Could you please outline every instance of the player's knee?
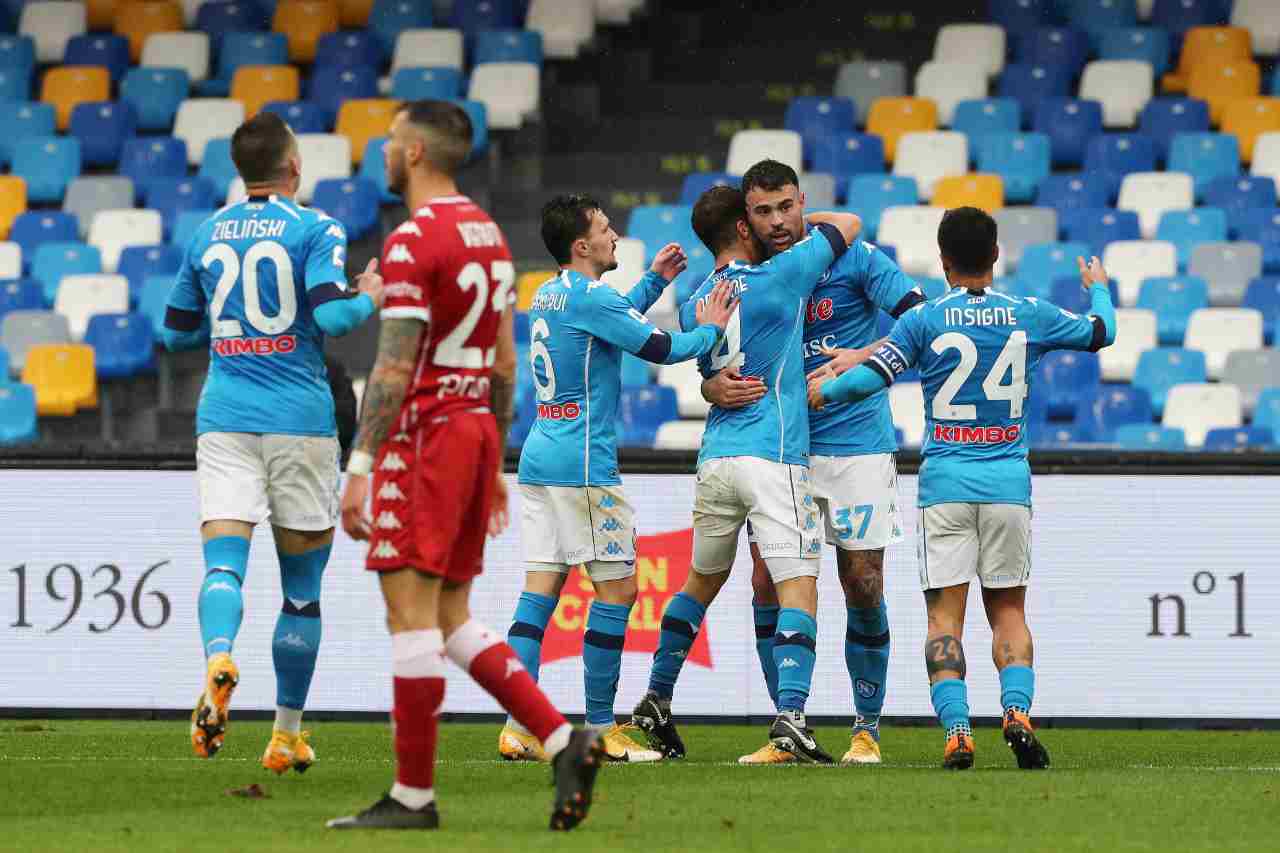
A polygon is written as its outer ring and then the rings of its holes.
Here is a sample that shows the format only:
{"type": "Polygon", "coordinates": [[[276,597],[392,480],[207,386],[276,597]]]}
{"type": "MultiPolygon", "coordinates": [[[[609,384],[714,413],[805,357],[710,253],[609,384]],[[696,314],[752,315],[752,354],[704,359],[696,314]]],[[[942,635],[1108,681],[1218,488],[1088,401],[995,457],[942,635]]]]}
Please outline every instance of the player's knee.
{"type": "Polygon", "coordinates": [[[753,563],[753,570],[751,582],[753,595],[753,603],[762,606],[776,606],[778,602],[777,591],[769,574],[767,566],[762,559],[755,559],[753,563]]]}
{"type": "Polygon", "coordinates": [[[857,551],[837,550],[837,559],[840,579],[847,605],[853,607],[868,608],[877,606],[883,597],[883,550],[857,551]]]}
{"type": "Polygon", "coordinates": [[[597,600],[605,604],[628,606],[634,605],[637,595],[637,588],[635,576],[631,576],[615,579],[598,581],[594,583],[597,600]]]}
{"type": "Polygon", "coordinates": [[[705,607],[713,600],[729,576],[729,569],[719,572],[706,574],[696,571],[690,572],[682,591],[697,601],[705,607]]]}

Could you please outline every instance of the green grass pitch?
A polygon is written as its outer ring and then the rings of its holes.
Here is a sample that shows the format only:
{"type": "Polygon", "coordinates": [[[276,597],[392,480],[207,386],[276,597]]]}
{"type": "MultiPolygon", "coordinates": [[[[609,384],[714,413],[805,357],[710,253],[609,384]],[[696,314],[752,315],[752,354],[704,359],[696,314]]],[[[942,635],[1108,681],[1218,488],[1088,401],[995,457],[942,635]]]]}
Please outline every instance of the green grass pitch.
{"type": "MultiPolygon", "coordinates": [[[[307,774],[277,778],[256,764],[269,734],[269,723],[233,721],[224,750],[212,762],[190,758],[185,722],[0,721],[0,851],[261,851],[396,850],[500,851],[549,850],[618,851],[820,850],[863,851],[1133,851],[1275,850],[1280,788],[1280,732],[1043,730],[1055,766],[1047,772],[1019,772],[995,728],[978,729],[976,769],[961,773],[939,770],[942,736],[936,728],[885,728],[885,765],[874,768],[810,767],[737,767],[732,761],[763,743],[764,727],[687,725],[683,731],[691,759],[662,765],[610,765],[600,771],[595,807],[586,823],[568,835],[546,830],[551,794],[547,767],[504,763],[496,758],[497,725],[445,724],[436,783],[443,825],[438,833],[339,833],[323,829],[324,820],[369,804],[389,786],[393,770],[389,727],[384,724],[322,722],[311,726],[319,761],[307,774]],[[268,795],[265,799],[232,798],[227,791],[257,782],[268,795]]],[[[837,756],[848,745],[845,729],[820,729],[820,741],[837,756]]]]}

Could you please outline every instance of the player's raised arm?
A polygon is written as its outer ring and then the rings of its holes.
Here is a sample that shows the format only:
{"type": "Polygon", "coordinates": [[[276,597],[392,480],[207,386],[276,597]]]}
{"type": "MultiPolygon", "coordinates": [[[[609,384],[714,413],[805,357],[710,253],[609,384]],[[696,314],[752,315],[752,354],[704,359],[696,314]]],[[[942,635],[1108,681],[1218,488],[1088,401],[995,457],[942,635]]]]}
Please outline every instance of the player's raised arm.
{"type": "Polygon", "coordinates": [[[199,286],[190,262],[189,250],[184,258],[173,288],[168,298],[162,336],[163,343],[168,351],[193,350],[208,345],[210,337],[210,325],[204,293],[199,286]]]}
{"type": "Polygon", "coordinates": [[[861,228],[861,221],[855,214],[825,213],[808,214],[807,220],[815,228],[808,236],[766,261],[764,265],[777,271],[779,281],[799,296],[807,298],[813,291],[824,272],[847,251],[851,240],[855,239],[861,228]]]}
{"type": "Polygon", "coordinates": [[[835,229],[842,236],[845,246],[852,244],[860,234],[862,229],[861,219],[856,214],[827,211],[825,212],[814,212],[806,215],[806,223],[812,226],[826,225],[835,229]]]}
{"type": "Polygon", "coordinates": [[[378,262],[375,257],[356,279],[354,294],[346,288],[345,273],[347,242],[345,231],[335,220],[323,218],[313,226],[307,248],[305,267],[307,294],[315,322],[325,334],[333,336],[345,335],[367,321],[381,306],[383,299],[382,278],[377,274],[378,262]]]}
{"type": "Polygon", "coordinates": [[[696,313],[697,327],[692,331],[672,334],[656,327],[624,297],[605,284],[593,283],[590,299],[578,320],[585,332],[618,346],[651,363],[672,364],[705,355],[718,343],[736,304],[731,284],[725,282],[716,287],[696,313]]]}
{"type": "Polygon", "coordinates": [[[1036,338],[1038,343],[1049,348],[1073,349],[1095,352],[1113,343],[1116,335],[1116,314],[1111,298],[1107,275],[1097,257],[1093,257],[1087,264],[1083,258],[1078,258],[1082,284],[1091,296],[1090,315],[1081,316],[1065,310],[1053,304],[1040,300],[1036,302],[1036,338]]]}
{"type": "Polygon", "coordinates": [[[922,309],[918,307],[900,320],[887,340],[880,344],[865,362],[834,379],[819,374],[809,379],[808,394],[811,407],[819,410],[830,402],[852,402],[866,398],[892,384],[895,379],[916,363],[921,347],[922,309]]]}
{"type": "Polygon", "coordinates": [[[678,243],[669,243],[657,253],[649,269],[636,285],[626,294],[626,298],[642,313],[646,312],[657,302],[668,285],[687,268],[687,255],[678,243]]]}

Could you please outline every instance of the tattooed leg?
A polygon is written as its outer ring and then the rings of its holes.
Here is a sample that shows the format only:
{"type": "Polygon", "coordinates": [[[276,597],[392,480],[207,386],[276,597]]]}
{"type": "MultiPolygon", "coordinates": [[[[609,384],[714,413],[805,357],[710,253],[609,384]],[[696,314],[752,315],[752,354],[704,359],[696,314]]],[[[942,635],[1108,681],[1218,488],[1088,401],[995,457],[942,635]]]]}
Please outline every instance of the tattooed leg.
{"type": "Polygon", "coordinates": [[[1033,667],[1033,640],[1025,619],[1025,586],[1006,589],[983,589],[983,598],[988,620],[993,632],[992,657],[998,671],[1010,666],[1033,667]]]}
{"type": "Polygon", "coordinates": [[[928,620],[927,639],[925,647],[926,670],[932,683],[948,679],[964,679],[967,671],[962,642],[962,637],[968,588],[967,584],[925,591],[928,620]]]}

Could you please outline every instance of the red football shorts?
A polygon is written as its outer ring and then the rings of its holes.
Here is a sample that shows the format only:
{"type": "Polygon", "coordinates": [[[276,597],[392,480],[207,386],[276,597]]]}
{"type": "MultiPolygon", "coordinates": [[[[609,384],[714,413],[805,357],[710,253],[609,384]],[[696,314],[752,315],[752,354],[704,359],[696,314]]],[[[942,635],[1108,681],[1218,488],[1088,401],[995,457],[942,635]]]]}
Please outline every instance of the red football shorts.
{"type": "Polygon", "coordinates": [[[372,484],[372,532],[366,567],[374,572],[410,568],[454,582],[463,583],[480,574],[497,469],[502,459],[495,421],[489,412],[459,412],[423,423],[416,431],[400,434],[386,442],[375,460],[372,484]]]}

